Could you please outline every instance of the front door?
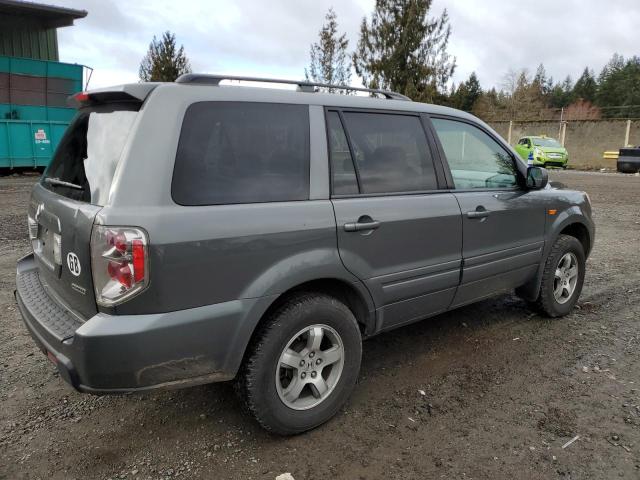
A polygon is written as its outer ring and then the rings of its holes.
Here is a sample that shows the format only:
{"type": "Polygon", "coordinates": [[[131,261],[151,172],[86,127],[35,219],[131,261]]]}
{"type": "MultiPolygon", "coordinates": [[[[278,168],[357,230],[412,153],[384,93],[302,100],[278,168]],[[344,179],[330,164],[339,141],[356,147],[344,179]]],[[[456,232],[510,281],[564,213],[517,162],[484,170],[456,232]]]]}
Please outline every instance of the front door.
{"type": "Polygon", "coordinates": [[[380,329],[385,329],[429,316],[447,309],[452,301],[460,278],[462,229],[460,209],[454,194],[439,190],[433,160],[421,119],[419,115],[355,111],[327,111],[327,119],[332,177],[332,201],[336,217],[339,252],[344,265],[368,287],[376,304],[380,329]]]}
{"type": "Polygon", "coordinates": [[[536,200],[536,193],[521,187],[514,156],[486,131],[470,123],[444,118],[433,118],[432,122],[449,167],[454,188],[453,192],[460,205],[463,225],[463,268],[461,284],[454,299],[453,306],[459,306],[521,285],[534,275],[541,260],[544,243],[545,206],[536,200]]]}

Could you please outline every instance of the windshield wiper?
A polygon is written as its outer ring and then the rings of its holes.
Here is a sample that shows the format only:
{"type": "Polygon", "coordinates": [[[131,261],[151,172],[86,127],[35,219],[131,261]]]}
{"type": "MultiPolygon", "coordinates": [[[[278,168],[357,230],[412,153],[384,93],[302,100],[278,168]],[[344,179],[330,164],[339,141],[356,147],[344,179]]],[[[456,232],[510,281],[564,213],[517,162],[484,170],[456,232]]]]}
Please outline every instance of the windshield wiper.
{"type": "Polygon", "coordinates": [[[44,179],[45,183],[55,186],[61,186],[79,190],[84,190],[84,187],[81,186],[70,182],[63,181],[57,178],[50,178],[48,177],[44,179]]]}

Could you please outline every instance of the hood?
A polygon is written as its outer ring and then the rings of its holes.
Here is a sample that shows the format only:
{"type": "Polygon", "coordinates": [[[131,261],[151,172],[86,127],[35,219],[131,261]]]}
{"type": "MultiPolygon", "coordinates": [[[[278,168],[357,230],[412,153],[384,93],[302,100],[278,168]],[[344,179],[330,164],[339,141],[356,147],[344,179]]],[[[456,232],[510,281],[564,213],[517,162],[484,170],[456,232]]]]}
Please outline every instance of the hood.
{"type": "Polygon", "coordinates": [[[545,153],[556,153],[567,154],[567,152],[566,148],[562,147],[552,147],[538,146],[534,146],[534,148],[537,148],[541,150],[545,153]]]}

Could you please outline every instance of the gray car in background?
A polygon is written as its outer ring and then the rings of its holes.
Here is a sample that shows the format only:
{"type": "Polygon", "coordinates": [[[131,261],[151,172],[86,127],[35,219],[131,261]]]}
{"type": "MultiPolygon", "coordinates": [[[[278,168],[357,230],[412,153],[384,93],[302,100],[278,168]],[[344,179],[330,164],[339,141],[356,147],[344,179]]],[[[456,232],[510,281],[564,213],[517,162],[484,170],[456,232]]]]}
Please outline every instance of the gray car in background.
{"type": "Polygon", "coordinates": [[[264,428],[279,434],[296,434],[318,426],[332,417],[348,399],[358,377],[364,338],[514,289],[537,309],[554,318],[569,313],[579,298],[595,233],[587,194],[550,187],[545,169],[526,166],[508,144],[483,122],[459,110],[413,102],[394,92],[370,91],[368,97],[317,92],[320,86],[301,82],[296,91],[221,84],[226,77],[190,74],[173,83],[139,83],[77,94],[78,113],[31,197],[27,218],[33,253],[20,260],[17,267],[17,303],[31,335],[70,385],[79,391],[97,394],[144,391],[235,379],[245,404],[264,428]]]}

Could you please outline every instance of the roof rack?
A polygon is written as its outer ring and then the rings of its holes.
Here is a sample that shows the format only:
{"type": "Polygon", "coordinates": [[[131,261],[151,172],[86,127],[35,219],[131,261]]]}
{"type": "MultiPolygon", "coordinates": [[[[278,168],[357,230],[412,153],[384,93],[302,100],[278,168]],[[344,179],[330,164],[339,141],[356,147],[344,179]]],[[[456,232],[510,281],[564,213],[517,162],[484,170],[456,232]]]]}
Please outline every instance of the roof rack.
{"type": "Polygon", "coordinates": [[[299,91],[312,93],[317,91],[316,88],[322,88],[366,92],[381,95],[388,99],[411,101],[409,97],[396,92],[378,89],[371,89],[367,88],[302,81],[253,77],[207,74],[199,74],[190,73],[182,75],[176,79],[175,83],[209,85],[218,86],[222,80],[232,80],[271,83],[288,84],[296,85],[299,91]]]}

